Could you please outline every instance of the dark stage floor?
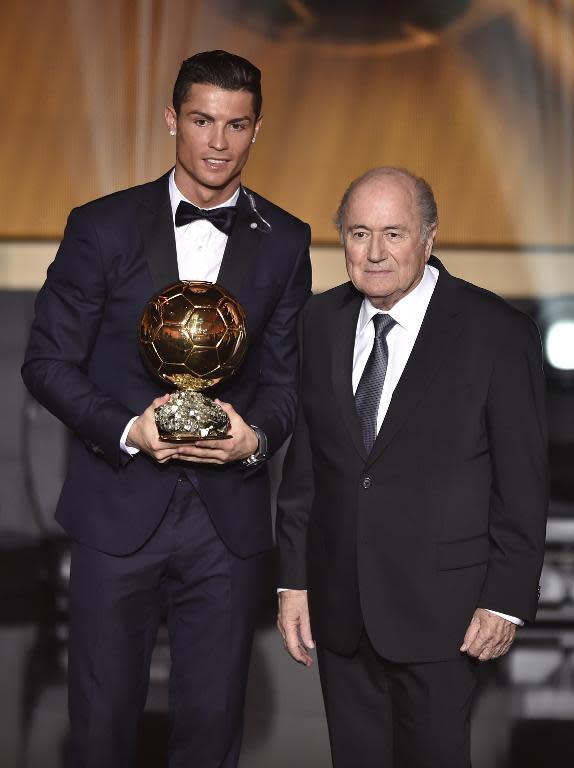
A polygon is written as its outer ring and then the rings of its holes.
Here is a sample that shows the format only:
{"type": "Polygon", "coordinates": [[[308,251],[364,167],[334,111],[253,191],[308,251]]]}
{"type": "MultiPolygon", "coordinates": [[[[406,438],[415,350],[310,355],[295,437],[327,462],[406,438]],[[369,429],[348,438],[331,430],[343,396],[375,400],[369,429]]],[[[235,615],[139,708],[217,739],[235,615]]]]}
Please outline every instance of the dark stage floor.
{"type": "MultiPolygon", "coordinates": [[[[574,704],[573,667],[574,631],[549,629],[522,630],[514,650],[504,662],[483,666],[473,725],[473,768],[570,768],[574,762],[574,704]]],[[[65,597],[57,598],[57,591],[49,586],[3,597],[0,627],[0,765],[4,768],[65,768],[68,739],[65,680],[66,648],[65,597]]],[[[308,671],[291,663],[281,646],[273,626],[271,604],[266,605],[255,641],[246,711],[246,729],[241,767],[246,768],[286,768],[295,764],[300,768],[326,768],[330,765],[327,738],[316,670],[308,671]]],[[[154,657],[148,704],[142,724],[139,768],[163,768],[168,729],[166,715],[169,656],[162,632],[154,657]]],[[[7,574],[3,567],[4,585],[7,574]]]]}

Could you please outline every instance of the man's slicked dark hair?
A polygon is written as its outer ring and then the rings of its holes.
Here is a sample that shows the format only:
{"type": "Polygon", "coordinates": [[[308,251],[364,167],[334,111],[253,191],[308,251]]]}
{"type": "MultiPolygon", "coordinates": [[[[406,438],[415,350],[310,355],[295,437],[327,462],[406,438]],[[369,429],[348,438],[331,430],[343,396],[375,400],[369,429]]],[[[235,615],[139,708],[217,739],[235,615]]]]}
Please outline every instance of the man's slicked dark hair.
{"type": "Polygon", "coordinates": [[[261,113],[262,102],[261,83],[261,73],[259,69],[246,59],[222,50],[217,50],[198,53],[183,61],[174,86],[173,95],[173,106],[178,116],[181,106],[186,99],[190,86],[195,83],[213,85],[222,89],[233,91],[244,90],[250,92],[253,96],[253,104],[255,116],[259,117],[261,113]]]}

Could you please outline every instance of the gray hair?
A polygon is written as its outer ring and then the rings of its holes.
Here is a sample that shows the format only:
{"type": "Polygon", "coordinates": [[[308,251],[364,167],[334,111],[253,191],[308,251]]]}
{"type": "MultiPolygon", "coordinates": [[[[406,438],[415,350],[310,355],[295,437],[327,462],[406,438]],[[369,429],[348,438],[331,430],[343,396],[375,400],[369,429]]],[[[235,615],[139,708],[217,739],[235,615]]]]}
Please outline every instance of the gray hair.
{"type": "Polygon", "coordinates": [[[334,222],[343,243],[343,228],[345,216],[350,199],[354,191],[363,183],[371,179],[383,176],[400,176],[412,182],[414,187],[421,219],[421,241],[424,242],[433,228],[438,225],[438,213],[436,203],[432,189],[428,182],[403,168],[388,166],[383,166],[368,170],[359,177],[352,181],[344,193],[334,218],[334,222]]]}

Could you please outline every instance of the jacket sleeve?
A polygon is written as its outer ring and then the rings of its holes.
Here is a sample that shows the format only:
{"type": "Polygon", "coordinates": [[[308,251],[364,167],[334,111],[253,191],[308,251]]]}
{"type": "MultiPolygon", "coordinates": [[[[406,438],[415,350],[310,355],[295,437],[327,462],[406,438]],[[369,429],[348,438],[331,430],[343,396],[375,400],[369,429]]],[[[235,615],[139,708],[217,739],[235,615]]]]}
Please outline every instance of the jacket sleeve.
{"type": "Polygon", "coordinates": [[[89,448],[102,456],[115,468],[126,462],[120,447],[120,438],[127,423],[136,414],[97,388],[87,375],[91,354],[105,308],[107,293],[106,276],[97,232],[84,209],[76,209],[70,214],[63,239],[54,261],[49,268],[46,280],[36,299],[35,312],[22,371],[23,380],[34,397],[86,443],[89,448]]]}
{"type": "Polygon", "coordinates": [[[499,350],[492,371],[486,406],[486,417],[492,472],[492,484],[489,519],[491,550],[485,582],[479,602],[480,606],[531,621],[535,618],[539,593],[539,579],[544,556],[546,519],[548,502],[547,433],[544,379],[539,331],[530,319],[520,316],[521,325],[506,340],[499,350]]]}
{"type": "Polygon", "coordinates": [[[300,242],[292,270],[264,330],[260,360],[257,394],[253,402],[243,417],[247,423],[260,427],[266,434],[270,454],[279,449],[292,431],[297,403],[298,360],[297,337],[297,319],[300,311],[311,293],[311,266],[309,252],[310,228],[306,225],[300,242]]]}
{"type": "MultiPolygon", "coordinates": [[[[282,481],[278,492],[276,524],[276,537],[279,554],[279,566],[278,583],[281,588],[307,589],[306,560],[308,522],[315,495],[312,454],[309,430],[302,402],[299,398],[295,427],[283,467],[282,481]]],[[[301,313],[299,325],[299,348],[303,360],[303,331],[304,313],[301,313]]]]}

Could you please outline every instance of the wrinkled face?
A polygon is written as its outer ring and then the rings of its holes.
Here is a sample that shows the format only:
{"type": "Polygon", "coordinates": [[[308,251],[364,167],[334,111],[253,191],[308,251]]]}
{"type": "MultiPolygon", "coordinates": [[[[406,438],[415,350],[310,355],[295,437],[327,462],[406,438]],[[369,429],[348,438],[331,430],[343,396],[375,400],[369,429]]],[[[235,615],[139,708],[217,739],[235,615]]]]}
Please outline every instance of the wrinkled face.
{"type": "Polygon", "coordinates": [[[230,197],[238,186],[241,172],[248,158],[252,141],[259,129],[262,118],[256,119],[253,106],[254,97],[250,92],[243,90],[235,91],[225,90],[209,84],[194,83],[190,88],[177,116],[173,107],[166,108],[165,116],[168,127],[176,136],[176,163],[175,178],[177,186],[186,197],[199,204],[217,205],[230,197]]]}
{"type": "Polygon", "coordinates": [[[343,223],[343,236],[348,274],[355,287],[369,298],[376,308],[388,310],[415,287],[422,278],[425,265],[431,254],[436,228],[429,233],[425,240],[421,240],[421,218],[417,203],[414,185],[410,180],[400,176],[387,175],[368,179],[353,191],[348,203],[343,223]]]}

